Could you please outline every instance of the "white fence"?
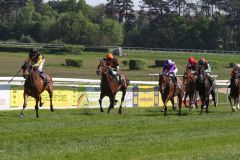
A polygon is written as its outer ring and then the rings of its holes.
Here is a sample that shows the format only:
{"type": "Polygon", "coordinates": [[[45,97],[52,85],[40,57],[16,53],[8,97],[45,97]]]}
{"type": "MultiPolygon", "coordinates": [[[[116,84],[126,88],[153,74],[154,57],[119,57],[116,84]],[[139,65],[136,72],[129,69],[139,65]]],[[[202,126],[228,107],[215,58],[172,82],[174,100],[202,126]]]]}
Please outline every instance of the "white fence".
{"type": "MultiPolygon", "coordinates": [[[[87,107],[98,107],[99,89],[100,80],[85,79],[63,78],[53,78],[55,89],[54,88],[55,95],[55,106],[65,106],[78,107],[84,97],[88,101],[87,107]],[[68,90],[58,88],[64,88],[68,87],[68,90]],[[83,91],[79,91],[81,87],[83,91]],[[69,100],[68,102],[64,102],[67,100],[69,100]],[[65,101],[60,101],[64,99],[65,101]]],[[[158,87],[158,81],[130,81],[131,86],[128,90],[128,92],[125,98],[125,107],[138,107],[153,106],[158,107],[156,106],[161,106],[160,96],[156,87],[158,87]],[[147,87],[149,86],[153,86],[148,88],[147,94],[143,93],[144,92],[138,90],[147,89],[143,87],[147,87]],[[138,85],[137,94],[136,94],[133,88],[138,85]]],[[[0,109],[4,110],[13,109],[17,109],[21,108],[23,99],[23,86],[25,79],[21,77],[15,77],[9,85],[8,81],[13,77],[0,77],[0,109]],[[11,107],[9,106],[17,106],[17,108],[11,107]]],[[[219,102],[218,98],[219,90],[223,90],[228,92],[227,88],[228,84],[227,85],[228,80],[215,80],[216,82],[217,102],[219,102]]],[[[48,102],[48,94],[41,96],[46,98],[44,99],[48,102]]],[[[106,107],[108,105],[108,99],[104,101],[106,107]]],[[[117,95],[117,98],[119,101],[121,96],[117,95]]],[[[29,99],[31,100],[33,105],[34,100],[29,99]]],[[[227,103],[227,97],[225,102],[227,103]]]]}

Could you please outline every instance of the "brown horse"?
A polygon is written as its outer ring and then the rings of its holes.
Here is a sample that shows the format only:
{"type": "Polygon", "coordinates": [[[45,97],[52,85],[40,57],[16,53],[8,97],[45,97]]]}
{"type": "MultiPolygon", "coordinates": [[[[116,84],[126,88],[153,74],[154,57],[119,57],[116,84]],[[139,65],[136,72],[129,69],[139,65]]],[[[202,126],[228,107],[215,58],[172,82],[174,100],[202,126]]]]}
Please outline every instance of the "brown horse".
{"type": "Polygon", "coordinates": [[[178,77],[177,79],[179,86],[180,87],[175,87],[171,77],[170,76],[165,74],[165,75],[160,74],[159,77],[159,90],[161,94],[162,99],[164,106],[164,115],[166,115],[167,107],[167,102],[170,100],[172,104],[174,110],[174,97],[177,96],[178,98],[179,115],[181,115],[182,99],[184,92],[184,87],[182,82],[178,77]]]}
{"type": "Polygon", "coordinates": [[[197,73],[196,86],[196,90],[198,91],[201,101],[201,113],[202,113],[205,106],[206,112],[207,113],[208,113],[209,99],[210,94],[212,95],[213,103],[214,101],[214,105],[216,108],[215,93],[215,84],[211,85],[207,76],[205,72],[203,67],[199,66],[198,69],[197,73]]]}
{"type": "Polygon", "coordinates": [[[186,100],[189,95],[189,103],[190,111],[192,107],[193,109],[194,103],[197,107],[196,96],[196,87],[195,80],[196,82],[196,77],[192,71],[191,69],[187,69],[184,73],[183,78],[183,83],[185,86],[185,90],[184,103],[185,107],[188,107],[186,103],[186,100]]]}
{"type": "Polygon", "coordinates": [[[40,76],[36,71],[37,70],[28,63],[25,63],[22,67],[22,74],[25,79],[26,79],[24,85],[24,102],[22,111],[20,115],[22,117],[24,116],[23,112],[25,109],[27,105],[27,100],[28,96],[35,98],[36,102],[35,107],[36,113],[36,117],[39,117],[38,110],[38,104],[40,101],[40,106],[41,108],[43,104],[42,101],[41,94],[45,89],[49,93],[50,103],[50,110],[53,111],[52,97],[53,95],[53,84],[52,77],[49,75],[47,75],[49,82],[48,84],[44,85],[43,79],[40,76]]]}
{"type": "Polygon", "coordinates": [[[108,110],[108,114],[112,108],[113,108],[117,101],[115,100],[117,92],[120,90],[122,91],[121,104],[120,102],[119,110],[119,114],[123,113],[122,112],[122,104],[124,100],[126,93],[127,87],[129,83],[129,80],[126,80],[125,76],[123,74],[119,74],[121,75],[121,82],[119,83],[117,79],[114,76],[110,75],[110,68],[106,63],[106,61],[102,60],[101,60],[99,65],[98,65],[96,73],[100,76],[101,74],[101,81],[100,88],[101,90],[99,102],[100,106],[100,111],[103,112],[102,103],[102,99],[106,96],[108,96],[110,100],[110,104],[108,110]]]}
{"type": "Polygon", "coordinates": [[[230,93],[228,97],[233,113],[234,111],[235,113],[236,107],[235,108],[236,104],[238,109],[239,109],[240,93],[240,82],[238,78],[238,69],[236,66],[234,69],[233,67],[231,81],[230,89],[230,93]],[[232,103],[232,102],[232,98],[234,101],[234,107],[232,103]]]}

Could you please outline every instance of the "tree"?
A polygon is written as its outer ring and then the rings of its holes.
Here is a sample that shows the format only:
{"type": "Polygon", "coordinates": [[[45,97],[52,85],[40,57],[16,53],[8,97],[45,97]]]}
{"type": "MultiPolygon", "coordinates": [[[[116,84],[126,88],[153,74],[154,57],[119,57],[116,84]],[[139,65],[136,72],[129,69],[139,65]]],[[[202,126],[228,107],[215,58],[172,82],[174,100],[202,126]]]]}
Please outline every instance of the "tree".
{"type": "Polygon", "coordinates": [[[123,29],[122,25],[118,23],[118,22],[111,19],[104,19],[101,25],[100,26],[100,35],[99,44],[102,45],[121,45],[123,42],[124,38],[123,29]]]}

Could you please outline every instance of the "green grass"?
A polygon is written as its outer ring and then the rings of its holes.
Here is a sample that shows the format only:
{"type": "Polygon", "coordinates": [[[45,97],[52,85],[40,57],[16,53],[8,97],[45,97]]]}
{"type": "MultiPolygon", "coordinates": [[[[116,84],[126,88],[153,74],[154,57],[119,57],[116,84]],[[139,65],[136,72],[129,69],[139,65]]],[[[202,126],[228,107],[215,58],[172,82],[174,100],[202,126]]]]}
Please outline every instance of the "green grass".
{"type": "MultiPolygon", "coordinates": [[[[231,68],[229,68],[229,63],[232,62],[236,63],[240,61],[240,55],[215,54],[201,54],[185,53],[177,52],[179,53],[163,52],[135,51],[127,51],[128,55],[127,57],[118,57],[120,63],[120,67],[123,73],[131,80],[148,80],[152,79],[147,75],[150,73],[160,73],[163,69],[160,67],[153,67],[155,63],[155,60],[171,59],[175,61],[179,69],[178,74],[183,74],[188,57],[193,56],[197,59],[201,57],[205,57],[206,59],[214,61],[218,63],[219,67],[213,70],[212,74],[215,74],[219,76],[218,79],[229,79],[230,75],[231,68]],[[124,66],[121,62],[125,60],[136,59],[142,59],[146,62],[147,68],[144,70],[137,71],[133,70],[129,70],[129,66],[124,66]]],[[[49,54],[45,55],[47,60],[46,62],[45,69],[49,72],[55,77],[79,78],[94,79],[100,79],[96,74],[96,68],[101,58],[104,57],[105,53],[97,53],[85,52],[80,55],[53,55],[49,54]],[[63,65],[66,58],[74,58],[83,60],[83,68],[73,67],[67,67],[63,65]]],[[[1,63],[0,64],[0,76],[13,76],[18,70],[23,63],[28,54],[26,53],[20,53],[0,52],[1,63]]]]}
{"type": "Polygon", "coordinates": [[[182,116],[177,116],[177,111],[168,110],[168,114],[165,118],[158,108],[148,108],[128,109],[124,108],[122,116],[117,114],[117,109],[114,109],[110,114],[102,113],[97,109],[81,109],[57,110],[53,113],[47,110],[40,110],[40,118],[35,118],[35,110],[26,110],[24,119],[18,117],[20,111],[0,111],[0,147],[1,159],[17,160],[22,159],[47,159],[51,160],[68,159],[93,159],[116,160],[129,159],[134,160],[157,159],[174,159],[179,160],[194,159],[199,160],[203,159],[214,160],[222,159],[227,160],[239,159],[240,154],[239,150],[240,146],[240,111],[232,113],[228,104],[215,107],[210,106],[210,114],[203,113],[201,116],[199,111],[193,110],[190,112],[184,108],[182,116]]]}

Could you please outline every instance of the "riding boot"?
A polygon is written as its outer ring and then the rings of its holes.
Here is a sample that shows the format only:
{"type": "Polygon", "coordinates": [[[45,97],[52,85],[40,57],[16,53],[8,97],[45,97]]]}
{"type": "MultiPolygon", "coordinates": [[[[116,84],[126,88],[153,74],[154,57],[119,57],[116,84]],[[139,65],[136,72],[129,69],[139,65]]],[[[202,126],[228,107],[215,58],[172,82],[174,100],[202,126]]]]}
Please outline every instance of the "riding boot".
{"type": "Polygon", "coordinates": [[[40,76],[43,78],[44,84],[45,86],[48,82],[49,84],[49,81],[44,72],[40,72],[40,76]]]}
{"type": "Polygon", "coordinates": [[[122,78],[120,74],[118,72],[116,76],[118,77],[118,79],[119,85],[122,81],[122,78]]]}
{"type": "Polygon", "coordinates": [[[212,86],[213,82],[213,81],[212,77],[207,74],[207,77],[211,86],[212,86]]]}

